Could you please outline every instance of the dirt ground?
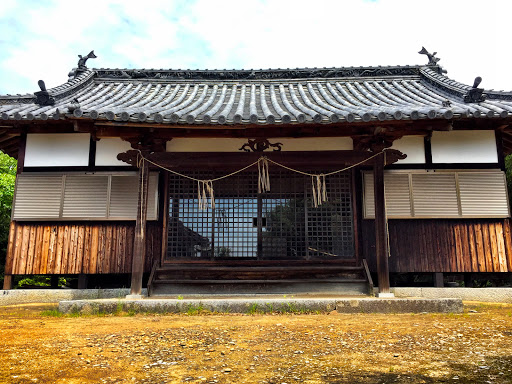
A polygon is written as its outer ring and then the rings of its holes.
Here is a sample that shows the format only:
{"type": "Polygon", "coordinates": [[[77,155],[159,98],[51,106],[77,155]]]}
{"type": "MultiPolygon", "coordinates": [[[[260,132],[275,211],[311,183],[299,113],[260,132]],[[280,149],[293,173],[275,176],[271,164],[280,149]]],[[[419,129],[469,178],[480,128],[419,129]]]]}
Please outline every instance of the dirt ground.
{"type": "Polygon", "coordinates": [[[512,383],[512,305],[494,305],[466,302],[464,314],[399,314],[395,315],[339,314],[221,315],[211,314],[189,315],[136,315],[122,314],[107,316],[58,317],[54,306],[31,305],[0,307],[0,383],[7,383],[288,383],[512,383]]]}

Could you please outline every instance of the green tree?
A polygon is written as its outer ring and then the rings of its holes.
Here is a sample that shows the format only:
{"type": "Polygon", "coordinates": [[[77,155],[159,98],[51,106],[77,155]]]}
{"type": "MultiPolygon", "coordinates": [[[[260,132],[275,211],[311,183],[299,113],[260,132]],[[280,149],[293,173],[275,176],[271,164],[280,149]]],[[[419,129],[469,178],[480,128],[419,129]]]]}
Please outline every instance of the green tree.
{"type": "Polygon", "coordinates": [[[10,220],[16,173],[17,161],[13,158],[4,153],[0,152],[0,280],[3,280],[7,246],[10,220]]]}

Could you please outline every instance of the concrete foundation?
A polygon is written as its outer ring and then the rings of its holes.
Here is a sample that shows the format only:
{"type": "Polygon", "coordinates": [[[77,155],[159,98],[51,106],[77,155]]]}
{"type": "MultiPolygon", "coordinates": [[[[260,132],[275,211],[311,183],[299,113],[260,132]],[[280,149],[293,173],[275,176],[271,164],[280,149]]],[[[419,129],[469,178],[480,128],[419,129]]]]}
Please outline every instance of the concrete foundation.
{"type": "Polygon", "coordinates": [[[422,299],[418,298],[396,299],[375,299],[369,298],[367,299],[345,299],[336,301],[336,311],[340,313],[422,313],[426,312],[431,313],[463,313],[463,304],[461,299],[422,299]]]}
{"type": "MultiPolygon", "coordinates": [[[[105,299],[111,298],[116,299],[125,299],[130,293],[130,289],[62,289],[0,290],[0,306],[30,303],[56,303],[61,301],[105,299]]],[[[430,288],[391,288],[391,292],[394,293],[396,298],[409,298],[413,297],[434,299],[445,298],[455,298],[470,301],[476,301],[500,303],[512,303],[512,288],[430,288]]],[[[324,297],[330,300],[340,299],[346,297],[346,295],[318,294],[302,295],[302,299],[308,299],[312,297],[324,297]]],[[[259,295],[230,295],[223,298],[239,297],[243,297],[245,301],[253,301],[258,299],[259,295]]],[[[201,298],[205,296],[186,295],[187,298],[201,298]]],[[[147,292],[144,288],[142,295],[143,297],[147,297],[147,292]]],[[[284,295],[274,295],[273,298],[282,298],[284,295]]],[[[214,299],[219,297],[213,295],[206,296],[214,299]]],[[[178,294],[172,297],[177,298],[178,294]]],[[[299,296],[295,294],[295,299],[299,296]]],[[[146,301],[149,299],[144,299],[141,301],[146,301]]],[[[264,297],[269,297],[261,294],[264,297]]],[[[382,300],[385,298],[378,298],[382,300]]]]}
{"type": "Polygon", "coordinates": [[[334,310],[340,313],[418,313],[429,312],[452,313],[461,313],[463,309],[462,299],[389,299],[367,298],[329,299],[280,299],[272,298],[264,299],[246,298],[210,299],[196,299],[178,300],[174,299],[114,300],[85,300],[63,301],[59,302],[59,310],[63,313],[78,313],[85,314],[126,312],[143,313],[197,313],[203,311],[226,313],[268,313],[272,312],[295,313],[330,312],[334,310]]]}
{"type": "Polygon", "coordinates": [[[456,298],[468,301],[476,301],[500,303],[512,303],[512,288],[505,287],[501,288],[437,288],[431,287],[419,288],[398,287],[390,289],[393,292],[397,298],[414,297],[429,298],[433,299],[440,298],[456,298]]]}
{"type": "MultiPolygon", "coordinates": [[[[35,289],[25,290],[21,289],[9,290],[0,290],[0,306],[30,303],[56,303],[63,300],[98,299],[113,298],[123,298],[131,292],[129,288],[123,289],[35,289]]],[[[147,290],[143,289],[143,296],[147,296],[147,290]]]]}

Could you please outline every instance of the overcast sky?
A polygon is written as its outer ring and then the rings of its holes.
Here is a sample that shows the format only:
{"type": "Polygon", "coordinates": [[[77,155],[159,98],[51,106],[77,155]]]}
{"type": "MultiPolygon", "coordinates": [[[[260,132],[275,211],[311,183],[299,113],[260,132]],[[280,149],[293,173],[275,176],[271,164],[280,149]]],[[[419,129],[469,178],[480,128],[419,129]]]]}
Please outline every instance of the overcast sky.
{"type": "Polygon", "coordinates": [[[69,70],[76,66],[78,53],[84,55],[93,49],[99,58],[87,61],[88,67],[101,68],[231,69],[403,65],[425,64],[428,58],[417,53],[423,45],[430,51],[437,51],[442,65],[453,79],[471,85],[476,76],[481,76],[483,89],[512,90],[511,35],[512,0],[471,1],[467,0],[359,0],[315,1],[197,0],[89,0],[83,1],[61,0],[1,0],[0,12],[0,94],[31,93],[39,90],[36,82],[42,78],[49,88],[65,83],[69,70]]]}

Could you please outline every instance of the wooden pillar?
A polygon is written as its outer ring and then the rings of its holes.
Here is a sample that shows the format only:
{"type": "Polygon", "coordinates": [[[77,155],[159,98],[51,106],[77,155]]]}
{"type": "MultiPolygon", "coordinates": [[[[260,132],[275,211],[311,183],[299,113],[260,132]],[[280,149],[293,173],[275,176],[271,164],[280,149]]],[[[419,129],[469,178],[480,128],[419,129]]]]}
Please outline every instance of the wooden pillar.
{"type": "Polygon", "coordinates": [[[384,170],[385,154],[375,157],[374,168],[374,192],[375,214],[376,255],[379,291],[379,295],[384,296],[390,296],[390,287],[388,262],[387,225],[384,188],[384,170]]]}
{"type": "Polygon", "coordinates": [[[435,272],[433,278],[434,276],[434,287],[444,287],[444,274],[441,272],[435,272]]]}
{"type": "Polygon", "coordinates": [[[51,275],[50,282],[52,290],[53,289],[57,289],[60,287],[58,286],[59,280],[59,275],[51,275]]]}
{"type": "Polygon", "coordinates": [[[5,290],[9,290],[13,288],[13,275],[4,275],[3,288],[5,290]]]}
{"type": "Polygon", "coordinates": [[[474,284],[473,281],[473,277],[472,273],[467,272],[465,273],[464,274],[464,287],[469,288],[473,288],[474,284]]]}
{"type": "MultiPolygon", "coordinates": [[[[10,226],[6,256],[6,260],[5,264],[3,288],[5,290],[9,290],[13,288],[14,279],[12,274],[13,270],[14,254],[15,231],[16,223],[13,221],[11,221],[10,226]]],[[[25,129],[23,129],[20,138],[18,153],[17,167],[16,174],[17,175],[21,174],[24,166],[24,162],[26,149],[26,144],[27,134],[25,129]]],[[[16,196],[16,190],[13,195],[16,196]]]]}
{"type": "Polygon", "coordinates": [[[139,193],[137,215],[133,251],[131,283],[131,290],[130,294],[133,296],[140,296],[142,291],[142,282],[146,249],[146,224],[147,212],[148,190],[149,169],[147,161],[143,161],[139,170],[139,175],[138,179],[139,183],[139,193]]]}
{"type": "Polygon", "coordinates": [[[88,281],[88,275],[83,273],[78,275],[78,284],[77,288],[80,289],[87,289],[88,281]]]}

